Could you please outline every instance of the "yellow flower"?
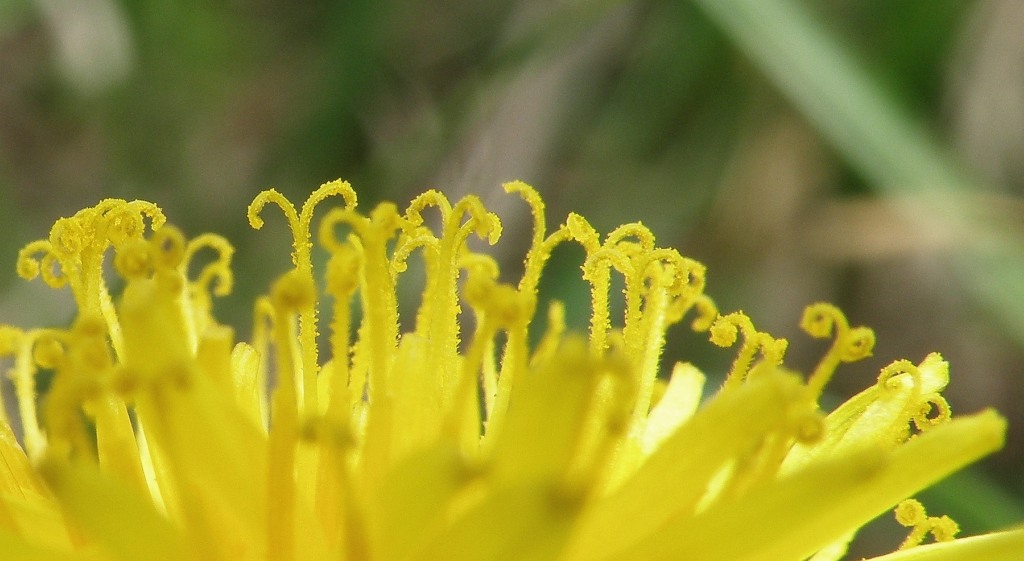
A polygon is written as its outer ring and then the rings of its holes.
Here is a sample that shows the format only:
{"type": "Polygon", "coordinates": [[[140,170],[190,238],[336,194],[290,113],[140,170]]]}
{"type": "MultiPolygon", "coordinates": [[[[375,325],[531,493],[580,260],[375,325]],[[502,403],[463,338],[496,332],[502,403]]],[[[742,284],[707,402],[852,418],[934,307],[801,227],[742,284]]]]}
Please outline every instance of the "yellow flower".
{"type": "Polygon", "coordinates": [[[831,348],[807,379],[782,367],[787,342],[757,330],[744,313],[719,314],[704,292],[704,266],[657,245],[651,232],[636,222],[602,236],[576,214],[548,233],[540,196],[523,182],[505,185],[531,208],[535,228],[519,282],[501,283],[496,262],[467,243],[472,235],[494,245],[501,233],[501,223],[472,195],[453,204],[435,190],[416,197],[403,212],[388,202],[363,215],[347,182],[325,183],[299,210],[274,190],[259,194],[247,211],[255,229],[267,204],[281,207],[294,235],[293,265],[256,304],[253,341],[242,343],[212,316],[212,298],[231,291],[230,244],[214,234],[188,240],[150,203],[108,200],[55,223],[48,239],[30,243],[18,258],[19,275],[71,288],[80,312],[68,329],[0,329],[0,356],[12,356],[21,442],[0,408],[0,548],[4,559],[169,560],[698,560],[839,560],[859,527],[890,508],[911,533],[890,560],[1010,560],[1024,548],[1024,530],[952,540],[957,525],[947,518],[928,515],[910,495],[1002,446],[1005,421],[992,411],[954,419],[941,393],[948,380],[948,365],[935,353],[919,364],[900,360],[883,369],[876,384],[825,415],[817,400],[838,365],[870,355],[875,340],[870,329],[850,326],[838,309],[822,303],[808,307],[801,326],[811,337],[832,339],[831,348]],[[574,242],[584,248],[583,278],[591,285],[592,315],[588,339],[564,333],[563,308],[554,302],[537,323],[537,286],[554,246],[574,242]],[[738,345],[737,358],[719,390],[703,401],[705,377],[693,364],[660,365],[667,330],[686,316],[718,346],[738,345]],[[427,275],[421,304],[415,316],[399,312],[395,286],[414,253],[422,257],[427,275]],[[623,277],[625,315],[620,323],[609,316],[612,275],[623,277]],[[124,289],[113,297],[103,273],[110,248],[124,289]],[[314,237],[331,256],[320,284],[311,256],[314,237]],[[311,232],[314,206],[336,196],[339,202],[311,232]],[[320,316],[330,305],[329,353],[319,347],[320,316]],[[458,321],[464,304],[475,318],[473,332],[464,334],[458,321]],[[200,269],[192,263],[201,250],[216,257],[200,269]],[[440,215],[439,232],[427,226],[426,212],[440,215]],[[36,401],[42,372],[49,386],[36,401]]]}

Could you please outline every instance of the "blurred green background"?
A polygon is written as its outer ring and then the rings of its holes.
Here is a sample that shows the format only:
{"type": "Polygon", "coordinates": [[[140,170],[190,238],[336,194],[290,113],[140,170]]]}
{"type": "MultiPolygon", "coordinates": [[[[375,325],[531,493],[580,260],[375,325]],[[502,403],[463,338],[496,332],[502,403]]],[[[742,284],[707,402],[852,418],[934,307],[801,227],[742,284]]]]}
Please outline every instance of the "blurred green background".
{"type": "MultiPolygon", "coordinates": [[[[951,404],[962,413],[994,405],[1012,419],[1007,449],[975,470],[923,495],[930,512],[950,514],[972,533],[1024,520],[1024,243],[1024,5],[1014,0],[853,0],[449,1],[412,4],[393,0],[309,1],[2,0],[0,12],[0,261],[10,266],[0,278],[0,321],[28,326],[65,323],[71,315],[68,298],[16,278],[13,261],[21,245],[46,235],[53,220],[108,197],[153,199],[190,235],[212,230],[230,237],[236,247],[236,294],[218,303],[218,314],[246,334],[252,298],[289,266],[284,222],[275,216],[256,234],[246,224],[245,207],[258,191],[272,186],[299,202],[322,182],[339,177],[354,183],[364,209],[385,198],[403,204],[425,188],[437,187],[453,198],[476,192],[504,219],[507,235],[496,251],[511,271],[521,262],[530,224],[525,205],[501,192],[502,181],[524,179],[545,195],[550,223],[578,211],[602,231],[638,218],[654,230],[661,243],[709,264],[709,291],[723,309],[748,311],[759,328],[790,338],[793,365],[807,369],[825,349],[796,329],[804,304],[826,299],[843,307],[853,324],[874,326],[879,340],[873,359],[843,368],[831,387],[839,396],[861,390],[892,360],[939,350],[952,364],[951,404]]],[[[567,300],[576,326],[585,326],[587,296],[578,280],[576,255],[545,279],[545,294],[567,300]]],[[[708,370],[728,363],[732,352],[712,349],[680,328],[669,342],[669,357],[692,357],[708,370]]],[[[860,539],[853,556],[890,550],[904,532],[887,519],[860,539]]]]}

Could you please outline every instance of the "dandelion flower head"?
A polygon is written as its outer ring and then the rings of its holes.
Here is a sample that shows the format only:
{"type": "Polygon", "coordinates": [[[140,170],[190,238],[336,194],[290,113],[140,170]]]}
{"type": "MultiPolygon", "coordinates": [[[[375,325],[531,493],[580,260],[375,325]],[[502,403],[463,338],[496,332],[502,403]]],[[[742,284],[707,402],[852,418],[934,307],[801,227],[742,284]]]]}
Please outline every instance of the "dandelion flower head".
{"type": "Polygon", "coordinates": [[[954,418],[941,393],[948,381],[948,364],[937,354],[884,367],[875,384],[827,413],[818,400],[837,367],[872,354],[874,335],[869,328],[852,326],[837,308],[821,303],[807,307],[800,326],[809,336],[832,341],[816,368],[805,376],[784,366],[787,342],[758,330],[743,312],[720,314],[705,290],[705,266],[657,244],[652,233],[638,222],[601,234],[575,213],[549,231],[541,196],[520,181],[504,187],[532,211],[533,233],[519,281],[503,281],[496,261],[469,239],[498,243],[502,223],[473,195],[453,203],[437,191],[425,191],[404,209],[387,202],[363,213],[349,184],[336,180],[319,187],[299,209],[275,190],[262,192],[248,208],[249,223],[259,231],[271,206],[283,211],[293,238],[292,264],[255,303],[252,341],[242,342],[213,316],[213,300],[232,291],[231,244],[213,233],[187,239],[153,203],[110,199],[55,222],[48,238],[27,244],[17,259],[18,275],[72,292],[79,312],[67,328],[0,328],[0,356],[9,357],[17,407],[0,411],[0,550],[6,560],[309,560],[824,561],[841,559],[859,527],[892,509],[909,536],[886,560],[1010,560],[1024,550],[1024,530],[955,539],[956,522],[930,513],[912,495],[1003,445],[1004,420],[992,410],[954,418]],[[538,309],[538,286],[545,266],[558,244],[577,244],[583,248],[582,278],[590,285],[589,335],[569,334],[559,302],[538,309]],[[705,393],[705,375],[691,363],[661,364],[669,327],[685,321],[736,356],[721,385],[705,393]],[[422,260],[426,276],[419,310],[399,310],[396,284],[412,259],[422,260]],[[612,317],[613,282],[622,284],[623,317],[612,317]],[[314,243],[331,255],[323,271],[313,265],[314,243]]]}

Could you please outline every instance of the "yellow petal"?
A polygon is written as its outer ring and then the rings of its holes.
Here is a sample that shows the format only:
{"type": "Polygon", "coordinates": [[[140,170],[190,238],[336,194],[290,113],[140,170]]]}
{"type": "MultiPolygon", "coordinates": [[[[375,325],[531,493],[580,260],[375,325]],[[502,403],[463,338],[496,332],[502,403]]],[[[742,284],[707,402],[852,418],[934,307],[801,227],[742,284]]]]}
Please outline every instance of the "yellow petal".
{"type": "Polygon", "coordinates": [[[48,492],[46,496],[31,494],[0,494],[0,520],[2,528],[20,536],[25,541],[36,544],[45,544],[49,547],[65,550],[70,550],[72,546],[72,539],[69,533],[66,520],[58,504],[48,492]]]}
{"type": "Polygon", "coordinates": [[[192,375],[184,387],[168,386],[156,388],[149,394],[141,395],[137,401],[138,420],[145,428],[149,446],[157,451],[156,459],[164,461],[158,471],[174,479],[174,487],[180,491],[182,497],[164,496],[165,500],[171,504],[200,489],[219,498],[207,500],[228,505],[242,528],[254,535],[261,535],[266,522],[267,504],[267,440],[265,435],[236,408],[231,397],[217,393],[211,381],[192,375]]]}
{"type": "Polygon", "coordinates": [[[781,473],[789,473],[816,459],[843,453],[876,442],[892,446],[898,445],[904,437],[913,414],[920,406],[918,402],[922,395],[941,391],[948,383],[948,364],[936,353],[931,353],[916,369],[919,374],[919,383],[909,374],[899,374],[888,379],[886,383],[875,384],[845,402],[828,415],[826,422],[827,430],[822,440],[812,444],[797,444],[789,452],[781,468],[781,473]]]}
{"type": "Polygon", "coordinates": [[[497,490],[468,511],[448,529],[412,558],[417,561],[434,561],[441,559],[448,561],[552,561],[559,558],[571,531],[580,504],[571,495],[565,495],[549,480],[519,481],[497,490]]]}
{"type": "Polygon", "coordinates": [[[44,493],[42,485],[29,462],[23,450],[17,440],[10,426],[5,422],[0,422],[0,493],[25,496],[27,494],[40,495],[44,493]]]}
{"type": "Polygon", "coordinates": [[[951,541],[919,546],[875,558],[870,561],[1019,561],[1024,553],[1024,528],[1009,531],[958,539],[951,541]]]}
{"type": "Polygon", "coordinates": [[[437,387],[439,383],[436,372],[423,368],[422,365],[427,356],[428,341],[414,334],[407,334],[401,338],[393,375],[393,427],[400,427],[392,433],[391,461],[400,462],[409,452],[414,452],[435,441],[439,435],[442,418],[441,411],[441,397],[437,387]]]}
{"type": "Polygon", "coordinates": [[[734,389],[721,392],[690,420],[664,441],[636,473],[611,495],[592,508],[583,521],[571,558],[589,560],[620,550],[639,540],[675,515],[689,515],[707,490],[710,481],[730,459],[754,446],[765,434],[784,419],[786,404],[800,387],[799,382],[791,377],[772,371],[770,375],[760,377],[734,389]]]}
{"type": "Polygon", "coordinates": [[[265,427],[267,414],[267,401],[260,373],[260,354],[254,347],[246,343],[238,343],[231,352],[231,367],[234,386],[234,395],[239,408],[254,426],[265,427]]]}
{"type": "Polygon", "coordinates": [[[852,532],[818,550],[808,561],[840,561],[848,551],[849,545],[856,533],[852,532]]]}
{"type": "Polygon", "coordinates": [[[677,517],[661,528],[650,528],[651,536],[641,544],[611,558],[615,561],[697,559],[704,561],[800,561],[881,513],[897,502],[1002,446],[1006,422],[991,410],[969,417],[961,418],[936,428],[887,453],[879,449],[869,449],[809,465],[806,469],[752,491],[736,500],[711,506],[708,510],[693,518],[677,517]]]}
{"type": "Polygon", "coordinates": [[[496,479],[531,479],[537,477],[549,477],[566,472],[577,450],[586,418],[585,416],[599,371],[597,364],[589,359],[585,344],[579,339],[568,339],[553,360],[521,378],[513,393],[504,426],[495,443],[493,461],[496,479]]]}
{"type": "Polygon", "coordinates": [[[645,455],[649,455],[680,426],[690,419],[696,411],[701,399],[705,380],[705,375],[690,363],[677,363],[673,369],[671,377],[664,394],[650,412],[642,442],[641,448],[645,455]]]}
{"type": "Polygon", "coordinates": [[[53,544],[42,546],[29,543],[5,531],[0,530],[0,550],[5,561],[99,561],[109,559],[94,548],[72,552],[52,548],[53,544]]]}
{"type": "Polygon", "coordinates": [[[93,466],[51,461],[40,466],[40,471],[63,506],[90,538],[100,544],[116,558],[125,561],[178,561],[190,558],[188,548],[180,532],[156,512],[151,503],[129,486],[112,479],[93,466]]]}
{"type": "Polygon", "coordinates": [[[438,447],[414,454],[392,471],[373,494],[371,515],[373,524],[375,558],[385,561],[405,559],[410,552],[421,549],[428,539],[437,537],[450,521],[455,496],[470,480],[472,474],[453,448],[438,447]]]}

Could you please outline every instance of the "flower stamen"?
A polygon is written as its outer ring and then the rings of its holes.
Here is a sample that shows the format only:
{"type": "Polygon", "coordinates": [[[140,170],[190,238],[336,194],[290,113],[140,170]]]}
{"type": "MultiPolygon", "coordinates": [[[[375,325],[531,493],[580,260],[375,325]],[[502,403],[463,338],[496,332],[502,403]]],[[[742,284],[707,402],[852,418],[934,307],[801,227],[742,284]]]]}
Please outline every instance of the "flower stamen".
{"type": "Polygon", "coordinates": [[[894,510],[896,520],[902,525],[911,529],[910,535],[899,545],[898,550],[910,549],[922,543],[928,534],[932,535],[936,542],[952,541],[959,530],[958,524],[946,515],[940,517],[928,516],[923,505],[915,499],[908,499],[901,502],[894,510]]]}
{"type": "Polygon", "coordinates": [[[850,328],[845,315],[832,304],[818,303],[806,307],[800,324],[802,329],[814,338],[827,338],[834,335],[833,344],[809,377],[807,384],[815,400],[819,397],[840,363],[852,362],[871,356],[875,340],[873,331],[865,327],[850,328]]]}
{"type": "Polygon", "coordinates": [[[759,350],[766,361],[775,365],[781,364],[789,342],[781,338],[777,339],[766,333],[757,331],[749,317],[742,312],[734,312],[727,315],[718,317],[710,328],[710,340],[715,344],[721,347],[727,347],[733,345],[737,340],[739,334],[743,335],[743,342],[724,383],[724,388],[735,388],[745,380],[755,355],[759,350]]]}
{"type": "MultiPolygon", "coordinates": [[[[249,205],[247,215],[251,227],[259,231],[265,223],[259,215],[266,204],[273,203],[280,207],[285,216],[292,234],[293,240],[292,262],[298,271],[312,282],[311,238],[310,231],[313,212],[316,206],[329,196],[336,195],[343,197],[347,209],[354,209],[357,204],[357,198],[355,192],[347,182],[336,180],[322,185],[307,198],[299,213],[291,202],[277,191],[272,189],[261,192],[249,205]]],[[[301,392],[305,411],[312,414],[318,410],[316,386],[316,380],[319,369],[317,346],[317,311],[313,304],[299,311],[299,335],[301,342],[301,392]]]]}

